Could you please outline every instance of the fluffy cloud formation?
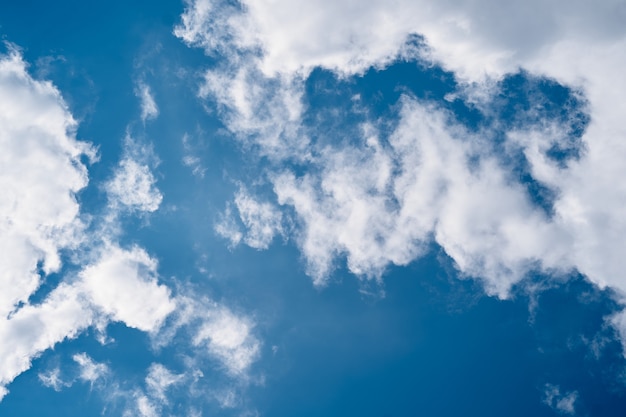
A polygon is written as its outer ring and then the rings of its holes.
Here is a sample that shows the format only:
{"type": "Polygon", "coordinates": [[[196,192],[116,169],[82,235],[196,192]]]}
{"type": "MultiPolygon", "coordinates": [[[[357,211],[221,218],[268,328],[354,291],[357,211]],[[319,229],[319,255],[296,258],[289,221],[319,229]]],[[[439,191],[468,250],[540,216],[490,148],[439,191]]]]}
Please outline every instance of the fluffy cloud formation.
{"type": "Polygon", "coordinates": [[[176,307],[167,287],[158,284],[156,272],[157,264],[142,248],[134,247],[127,251],[115,246],[110,245],[105,247],[99,260],[95,263],[85,268],[80,274],[80,287],[93,305],[114,321],[124,322],[127,326],[148,332],[157,330],[165,319],[176,307]]]}
{"type": "Polygon", "coordinates": [[[30,368],[31,360],[42,352],[67,338],[71,338],[75,336],[82,330],[91,325],[95,315],[83,300],[79,289],[62,283],[40,305],[25,305],[9,318],[3,318],[0,324],[0,336],[3,341],[0,347],[1,364],[0,369],[0,399],[8,392],[5,387],[9,383],[18,375],[30,368]]]}
{"type": "Polygon", "coordinates": [[[0,186],[3,191],[0,197],[0,332],[2,338],[0,374],[0,399],[6,392],[4,386],[28,367],[33,356],[85,327],[90,322],[90,313],[86,311],[75,288],[62,284],[39,306],[24,305],[40,285],[41,276],[57,271],[61,268],[60,251],[81,244],[83,225],[79,218],[79,207],[74,195],[87,184],[87,171],[80,158],[84,155],[94,158],[95,154],[90,146],[75,139],[76,124],[58,90],[48,82],[34,80],[26,71],[26,65],[18,51],[13,49],[6,55],[0,55],[0,164],[0,186]]]}
{"type": "MultiPolygon", "coordinates": [[[[166,321],[184,303],[177,316],[189,313],[188,303],[195,303],[194,317],[203,316],[207,325],[220,320],[222,327],[207,330],[194,342],[199,348],[208,343],[207,354],[225,363],[229,372],[243,374],[256,357],[258,342],[251,332],[252,324],[247,319],[234,315],[224,306],[211,302],[211,311],[202,303],[173,297],[169,288],[159,282],[157,260],[137,245],[125,249],[119,242],[119,213],[153,212],[159,207],[162,197],[150,168],[151,151],[142,148],[127,137],[123,158],[104,187],[110,200],[101,217],[94,217],[89,227],[81,221],[81,211],[75,195],[88,184],[87,169],[80,158],[97,159],[91,145],[77,141],[75,137],[76,124],[58,90],[49,82],[35,80],[29,74],[18,50],[11,49],[7,55],[0,55],[0,159],[0,185],[3,190],[0,200],[0,373],[0,400],[8,393],[7,386],[20,374],[30,368],[32,360],[64,340],[73,338],[92,325],[104,332],[108,323],[116,321],[156,336],[166,321]],[[37,292],[42,281],[55,272],[60,275],[60,283],[54,287],[37,292]],[[62,264],[62,258],[73,264],[68,267],[62,264]],[[241,338],[226,336],[231,331],[241,338]]],[[[73,357],[80,368],[77,378],[92,384],[108,373],[106,365],[96,363],[84,353],[73,357]]],[[[62,381],[60,368],[56,367],[49,372],[40,374],[41,383],[59,390],[71,383],[62,381]]],[[[160,397],[167,385],[167,376],[156,368],[148,382],[155,397],[160,397]]]]}
{"type": "MultiPolygon", "coordinates": [[[[207,81],[201,95],[208,94],[227,110],[227,119],[234,115],[249,122],[230,123],[235,133],[266,137],[270,121],[281,132],[270,136],[286,139],[293,136],[300,106],[288,106],[288,101],[299,103],[297,83],[317,65],[347,75],[362,71],[368,67],[385,65],[403,52],[403,46],[410,34],[423,35],[428,47],[413,51],[440,63],[468,83],[481,83],[488,77],[499,77],[521,66],[582,88],[591,103],[592,121],[584,138],[588,151],[586,157],[571,163],[567,170],[558,169],[530,139],[524,143],[524,151],[530,162],[533,176],[559,192],[561,197],[555,204],[562,233],[573,235],[582,256],[572,257],[571,264],[600,284],[620,284],[618,257],[610,255],[619,245],[599,238],[609,232],[600,225],[620,226],[623,218],[609,175],[621,172],[620,157],[613,158],[607,151],[620,153],[619,137],[624,137],[623,128],[613,118],[623,106],[609,90],[625,91],[614,72],[623,56],[619,47],[625,40],[626,30],[617,23],[626,10],[612,2],[604,2],[595,9],[579,3],[564,9],[542,3],[535,8],[507,3],[492,7],[486,2],[463,2],[452,7],[449,3],[403,2],[393,3],[373,1],[358,5],[343,1],[311,4],[304,2],[243,2],[240,9],[207,0],[190,3],[175,33],[187,43],[204,47],[209,54],[224,54],[228,62],[223,69],[207,72],[207,81]],[[574,57],[577,44],[596,45],[593,60],[585,53],[574,57]],[[576,218],[575,212],[589,213],[588,219],[606,218],[594,225],[576,218]],[[254,110],[258,102],[270,108],[259,115],[254,110]],[[222,25],[210,25],[214,20],[228,15],[222,25]],[[539,28],[527,37],[529,26],[539,28]],[[243,31],[243,24],[251,25],[252,31],[243,31]],[[273,102],[272,97],[291,96],[273,102]],[[570,62],[580,62],[581,66],[571,66],[570,62]],[[292,113],[279,110],[292,107],[292,113]]],[[[498,166],[483,173],[486,190],[497,197],[491,200],[495,206],[483,205],[482,209],[499,216],[509,211],[495,204],[525,205],[522,193],[509,186],[491,187],[506,180],[498,166]]],[[[497,228],[488,233],[496,239],[511,240],[507,233],[542,236],[545,224],[531,208],[519,216],[521,224],[531,221],[518,231],[497,228]]],[[[476,263],[490,264],[492,244],[475,251],[484,255],[481,261],[464,260],[467,249],[452,242],[448,246],[461,269],[473,273],[476,263]]],[[[358,175],[367,175],[365,168],[333,173],[325,163],[319,183],[332,184],[344,178],[377,184],[376,179],[362,180],[358,175]]],[[[465,239],[462,234],[476,235],[468,228],[474,219],[459,209],[454,217],[459,229],[437,234],[441,240],[465,239]]],[[[345,196],[346,210],[361,211],[366,218],[371,207],[381,207],[377,204],[358,207],[363,199],[345,196]]],[[[370,236],[364,241],[374,244],[372,248],[361,248],[363,259],[378,256],[377,239],[370,236]]],[[[428,135],[450,136],[455,128],[447,121],[428,135]]],[[[328,238],[340,253],[345,246],[340,237],[320,234],[317,239],[328,238]]],[[[300,217],[323,215],[327,211],[309,205],[310,211],[299,211],[300,217]]],[[[414,129],[429,128],[429,122],[418,111],[414,129]]],[[[509,257],[533,260],[525,246],[509,257]]],[[[452,154],[465,151],[461,140],[452,146],[452,154]]],[[[511,132],[525,137],[546,135],[536,132],[511,132]]],[[[451,200],[462,198],[463,189],[449,194],[451,200]]],[[[464,163],[459,162],[459,169],[457,181],[462,181],[464,163]]],[[[541,260],[552,265],[560,253],[541,260]]],[[[285,177],[279,176],[278,190],[285,188],[285,177]]],[[[514,265],[503,265],[502,271],[519,269],[514,265]]],[[[474,94],[482,89],[483,84],[474,85],[474,94]]],[[[445,154],[432,155],[442,163],[445,154]]],[[[280,199],[294,202],[284,192],[280,199]]],[[[310,186],[306,179],[301,182],[303,189],[310,186]]],[[[432,218],[425,230],[433,229],[432,218]]],[[[403,121],[410,124],[405,112],[403,121]]]]}
{"type": "Polygon", "coordinates": [[[112,208],[116,210],[136,212],[153,212],[157,210],[161,203],[163,196],[155,185],[156,181],[149,166],[129,156],[121,160],[113,178],[106,184],[106,188],[112,208]]]}
{"type": "Polygon", "coordinates": [[[325,0],[313,3],[302,1],[275,0],[243,1],[239,5],[217,0],[190,0],[188,7],[174,33],[187,43],[201,46],[212,54],[223,53],[231,48],[248,51],[262,51],[259,66],[266,75],[306,72],[317,66],[335,70],[347,74],[359,72],[369,67],[387,63],[394,58],[410,34],[423,35],[434,57],[454,71],[472,78],[481,77],[490,73],[515,71],[517,66],[549,55],[551,47],[567,42],[577,43],[610,44],[623,40],[626,30],[622,24],[626,14],[623,4],[609,0],[592,5],[579,1],[572,3],[531,1],[521,5],[513,2],[467,1],[442,2],[401,0],[391,3],[381,0],[370,0],[363,2],[325,0]]]}
{"type": "Polygon", "coordinates": [[[7,55],[0,55],[0,145],[1,149],[0,176],[0,186],[3,191],[0,197],[0,272],[0,316],[4,319],[20,302],[24,302],[39,286],[41,273],[47,274],[58,270],[61,264],[59,253],[60,249],[76,246],[80,242],[82,225],[79,216],[79,208],[74,195],[87,184],[87,170],[80,160],[82,155],[95,156],[90,146],[75,139],[76,124],[60,94],[50,83],[33,80],[26,71],[26,65],[17,51],[13,50],[7,55]]]}
{"type": "Polygon", "coordinates": [[[541,259],[547,267],[555,267],[563,255],[552,247],[559,233],[549,224],[546,215],[532,205],[521,186],[512,182],[493,157],[485,154],[479,138],[459,126],[444,111],[404,98],[399,125],[388,139],[388,146],[383,145],[372,128],[364,129],[366,134],[361,146],[330,148],[321,156],[321,172],[297,177],[287,171],[274,178],[275,191],[279,202],[293,207],[302,225],[300,243],[308,264],[309,272],[317,284],[323,284],[328,276],[337,255],[346,255],[349,269],[354,273],[369,278],[380,278],[388,264],[405,265],[421,254],[433,238],[445,249],[464,273],[484,279],[489,292],[502,295],[541,259]],[[525,233],[526,228],[532,228],[535,233],[525,233]]]}
{"type": "MultiPolygon", "coordinates": [[[[530,270],[539,269],[548,272],[578,270],[600,287],[609,286],[626,293],[623,256],[626,232],[625,189],[615,178],[626,176],[626,130],[622,121],[626,83],[620,71],[626,64],[626,6],[609,0],[592,5],[581,2],[491,2],[365,1],[244,1],[235,5],[215,0],[190,1],[175,34],[188,44],[201,47],[209,54],[223,59],[206,73],[200,96],[215,101],[228,128],[247,145],[251,139],[260,152],[278,162],[293,161],[309,164],[309,173],[299,177],[278,168],[272,180],[278,201],[294,210],[299,228],[297,239],[315,283],[323,283],[337,258],[345,256],[350,270],[362,276],[379,277],[387,264],[405,264],[421,254],[423,244],[433,238],[453,258],[462,273],[483,278],[489,291],[502,296],[530,270]],[[487,114],[501,78],[522,68],[533,76],[548,77],[572,88],[589,102],[590,121],[581,139],[584,151],[579,158],[560,165],[547,155],[550,144],[571,141],[570,127],[545,121],[544,126],[519,126],[504,133],[508,143],[519,148],[528,164],[532,179],[553,192],[552,216],[548,216],[535,206],[506,167],[489,157],[489,131],[471,136],[433,105],[403,99],[400,123],[388,145],[364,132],[358,140],[359,147],[323,149],[312,144],[302,126],[304,81],[315,67],[327,68],[345,78],[373,67],[382,68],[399,58],[423,60],[453,72],[459,87],[456,97],[487,114]],[[476,171],[467,158],[474,156],[480,160],[476,171]]],[[[614,325],[623,326],[622,318],[615,316],[614,325]]]]}
{"type": "MultiPolygon", "coordinates": [[[[2,365],[0,373],[0,387],[6,395],[6,390],[3,386],[9,383],[18,375],[30,367],[31,360],[42,352],[67,338],[73,338],[81,331],[104,320],[123,322],[130,327],[149,332],[158,330],[164,319],[175,309],[175,303],[170,297],[169,290],[165,287],[157,284],[155,275],[156,263],[143,250],[136,248],[126,250],[110,245],[93,264],[86,267],[72,284],[63,283],[53,290],[41,304],[28,304],[19,309],[7,319],[0,322],[0,335],[4,341],[0,350],[2,365]]],[[[90,367],[88,362],[82,357],[74,358],[84,369],[81,378],[90,380],[97,369],[90,367]]]]}

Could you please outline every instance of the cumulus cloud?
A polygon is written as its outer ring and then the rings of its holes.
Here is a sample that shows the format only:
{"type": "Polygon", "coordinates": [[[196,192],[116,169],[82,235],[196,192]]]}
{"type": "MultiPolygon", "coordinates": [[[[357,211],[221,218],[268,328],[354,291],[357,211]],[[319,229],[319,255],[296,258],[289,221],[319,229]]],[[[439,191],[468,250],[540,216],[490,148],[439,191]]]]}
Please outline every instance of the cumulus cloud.
{"type": "Polygon", "coordinates": [[[82,224],[79,218],[79,207],[74,195],[87,185],[87,171],[80,159],[82,155],[95,156],[93,149],[88,144],[75,140],[76,124],[58,90],[49,83],[35,80],[27,73],[25,64],[17,50],[11,50],[8,55],[0,55],[0,143],[2,159],[0,166],[0,186],[3,191],[0,197],[0,266],[1,270],[0,289],[0,317],[6,317],[18,303],[26,301],[39,285],[40,281],[39,273],[50,273],[58,270],[61,265],[59,254],[61,249],[75,246],[80,243],[82,224]]]}
{"type": "MultiPolygon", "coordinates": [[[[124,250],[115,246],[109,246],[95,262],[84,269],[72,284],[63,283],[53,290],[42,303],[25,305],[7,319],[0,322],[0,335],[3,341],[0,351],[2,362],[0,374],[0,387],[6,395],[4,386],[30,367],[31,360],[47,349],[66,339],[75,337],[79,332],[101,321],[103,317],[111,321],[118,321],[143,331],[152,332],[158,330],[164,320],[175,308],[175,302],[171,299],[169,290],[156,282],[156,262],[139,248],[124,250]]],[[[82,367],[81,379],[92,381],[102,370],[102,366],[93,364],[85,356],[75,356],[74,360],[82,367]]]]}
{"type": "Polygon", "coordinates": [[[127,210],[133,212],[155,212],[159,207],[163,198],[161,193],[155,184],[156,180],[149,166],[134,159],[129,156],[121,160],[115,172],[113,177],[106,185],[106,190],[109,197],[110,204],[114,210],[127,210]]]}
{"type": "Polygon", "coordinates": [[[272,180],[278,201],[295,209],[298,240],[315,283],[323,283],[337,258],[345,256],[353,273],[378,278],[388,263],[405,264],[421,254],[423,243],[433,238],[453,258],[462,273],[483,278],[489,291],[505,297],[510,286],[535,267],[550,272],[576,269],[598,285],[626,291],[622,250],[626,233],[624,206],[626,191],[614,178],[625,176],[626,132],[622,120],[626,83],[619,72],[626,62],[626,28],[623,24],[626,8],[610,0],[596,4],[549,2],[518,3],[401,1],[392,3],[375,0],[359,2],[244,1],[238,6],[210,0],[190,1],[175,34],[188,44],[201,47],[210,55],[222,57],[224,62],[208,71],[199,95],[215,102],[233,135],[249,139],[265,154],[280,162],[296,160],[313,168],[302,177],[278,170],[272,180]],[[531,177],[554,192],[553,216],[548,217],[536,208],[505,166],[488,157],[488,144],[481,150],[458,137],[469,136],[479,145],[491,136],[489,131],[474,135],[459,131],[459,125],[428,104],[402,102],[401,121],[388,147],[363,135],[360,147],[320,149],[310,142],[302,126],[304,81],[315,67],[330,69],[342,78],[361,73],[371,67],[383,68],[397,58],[424,60],[453,72],[460,89],[450,100],[462,99],[486,113],[501,78],[522,68],[533,76],[548,77],[575,90],[587,100],[590,121],[581,139],[585,153],[561,166],[547,155],[547,144],[570,139],[569,126],[519,126],[505,134],[509,142],[519,146],[529,165],[531,177]],[[481,159],[477,171],[464,159],[473,155],[481,159]],[[409,47],[411,35],[420,35],[417,47],[409,47]]]}
{"type": "Polygon", "coordinates": [[[170,290],[163,285],[159,285],[157,279],[157,262],[142,249],[136,246],[127,251],[115,245],[107,245],[102,251],[100,258],[94,263],[83,269],[79,275],[81,288],[94,306],[115,321],[120,321],[131,327],[148,332],[157,330],[168,315],[175,309],[176,305],[170,296],[170,290]]]}
{"type": "Polygon", "coordinates": [[[76,123],[57,89],[48,82],[35,80],[27,72],[26,65],[18,51],[10,48],[8,55],[0,55],[0,159],[0,186],[3,191],[0,197],[0,332],[3,341],[0,356],[0,399],[6,392],[5,385],[30,366],[31,359],[54,344],[74,335],[90,322],[90,314],[74,288],[62,284],[41,304],[34,306],[27,303],[29,298],[39,287],[42,277],[61,268],[60,250],[76,248],[82,242],[84,226],[79,217],[79,207],[74,195],[87,185],[87,170],[80,157],[96,158],[95,152],[89,144],[77,141],[75,137],[76,123]]]}
{"type": "Polygon", "coordinates": [[[176,374],[160,363],[152,363],[148,369],[143,386],[136,386],[121,388],[122,383],[115,387],[111,395],[121,399],[125,402],[123,416],[156,417],[180,412],[180,410],[185,409],[185,415],[202,415],[197,409],[199,404],[197,396],[208,394],[198,390],[197,384],[198,380],[197,374],[199,370],[190,368],[187,364],[183,373],[176,374]],[[191,399],[195,407],[190,407],[185,403],[191,399]],[[170,401],[170,396],[175,396],[175,401],[170,401]]]}
{"type": "Polygon", "coordinates": [[[148,397],[142,393],[137,392],[135,396],[136,404],[135,402],[136,411],[135,413],[129,409],[125,410],[123,416],[129,416],[137,415],[141,417],[158,417],[159,413],[158,409],[156,405],[152,403],[148,397]]]}
{"type": "Polygon", "coordinates": [[[154,361],[148,368],[142,384],[119,380],[112,369],[107,370],[108,385],[103,387],[100,393],[105,398],[114,399],[122,404],[124,410],[122,415],[159,416],[188,408],[187,414],[191,415],[206,403],[214,402],[221,407],[233,408],[239,405],[243,390],[254,381],[249,371],[252,363],[257,359],[261,344],[253,333],[254,323],[251,318],[234,312],[226,306],[207,299],[182,295],[176,298],[178,309],[174,312],[168,325],[162,327],[159,332],[151,335],[156,348],[167,345],[176,347],[180,361],[174,359],[168,366],[154,361]],[[211,373],[210,378],[206,378],[202,370],[221,369],[225,373],[211,373]],[[224,403],[226,395],[230,399],[224,403]]]}
{"type": "Polygon", "coordinates": [[[456,123],[451,115],[433,106],[404,97],[397,127],[384,145],[372,127],[364,128],[363,140],[355,146],[328,147],[313,173],[298,177],[287,171],[274,178],[274,189],[280,203],[294,208],[302,230],[299,242],[308,263],[308,269],[317,284],[323,284],[331,271],[334,260],[340,255],[346,256],[349,270],[358,275],[378,279],[389,264],[404,265],[420,256],[433,238],[452,257],[462,272],[483,279],[490,293],[505,296],[511,285],[518,281],[533,267],[558,268],[567,250],[567,245],[555,245],[561,237],[560,232],[540,209],[534,206],[522,186],[515,183],[483,144],[483,140],[456,123]]]}
{"type": "Polygon", "coordinates": [[[490,73],[515,71],[516,67],[551,52],[545,48],[565,41],[603,43],[609,44],[622,38],[626,32],[622,24],[626,11],[619,3],[608,0],[592,6],[584,2],[567,3],[534,1],[524,4],[483,1],[445,1],[441,2],[400,0],[393,3],[381,0],[371,0],[357,3],[347,0],[314,2],[278,0],[243,1],[238,5],[216,0],[191,0],[174,33],[187,43],[200,46],[212,54],[225,52],[230,48],[261,51],[259,68],[266,74],[306,72],[317,66],[323,67],[347,74],[360,72],[371,66],[383,65],[393,59],[410,34],[418,34],[425,37],[433,57],[458,73],[473,78],[479,78],[490,73]]]}
{"type": "Polygon", "coordinates": [[[242,12],[248,5],[219,1],[188,1],[188,7],[182,17],[182,23],[174,29],[174,34],[190,45],[201,46],[208,55],[218,55],[223,58],[217,67],[205,72],[204,81],[199,91],[199,97],[215,99],[223,120],[231,131],[247,146],[253,144],[264,155],[278,159],[301,152],[300,158],[306,159],[308,139],[300,129],[299,121],[302,110],[301,98],[303,91],[302,78],[293,74],[266,74],[261,70],[260,52],[263,48],[250,15],[242,12]]]}
{"type": "Polygon", "coordinates": [[[40,305],[25,305],[9,318],[0,321],[0,336],[4,342],[0,345],[0,356],[1,360],[0,373],[0,398],[8,392],[5,387],[18,375],[30,368],[32,359],[51,347],[67,338],[72,338],[92,323],[94,313],[84,301],[79,289],[66,284],[61,284],[40,305]]]}
{"type": "MultiPolygon", "coordinates": [[[[256,357],[259,341],[252,335],[252,322],[234,314],[221,304],[173,296],[169,288],[159,281],[157,259],[138,246],[125,247],[120,244],[119,215],[154,212],[163,199],[151,170],[156,160],[152,150],[127,136],[121,161],[104,187],[108,197],[108,205],[100,217],[94,216],[90,225],[84,224],[75,195],[88,184],[87,169],[82,159],[97,160],[96,151],[89,145],[75,139],[76,124],[59,92],[50,82],[32,79],[18,50],[10,48],[8,55],[0,55],[0,157],[6,160],[0,164],[0,185],[3,190],[0,200],[0,371],[0,400],[8,393],[7,386],[20,374],[30,368],[32,360],[47,350],[93,326],[103,333],[108,323],[116,321],[158,337],[166,321],[179,308],[177,319],[189,313],[189,305],[194,304],[194,330],[213,322],[222,327],[204,329],[201,337],[194,339],[195,346],[206,349],[206,355],[222,362],[229,373],[242,375],[256,357]],[[44,279],[53,272],[60,273],[60,283],[31,299],[44,279]],[[70,268],[62,265],[61,251],[66,251],[70,268]]],[[[94,361],[84,352],[72,357],[80,369],[75,379],[64,382],[59,367],[38,375],[43,384],[58,390],[79,379],[93,384],[111,372],[108,366],[94,361]]],[[[165,392],[180,377],[155,364],[147,377],[148,400],[136,399],[142,414],[151,415],[151,401],[164,401],[165,392]]],[[[176,322],[168,331],[175,332],[178,328],[176,322]]]]}

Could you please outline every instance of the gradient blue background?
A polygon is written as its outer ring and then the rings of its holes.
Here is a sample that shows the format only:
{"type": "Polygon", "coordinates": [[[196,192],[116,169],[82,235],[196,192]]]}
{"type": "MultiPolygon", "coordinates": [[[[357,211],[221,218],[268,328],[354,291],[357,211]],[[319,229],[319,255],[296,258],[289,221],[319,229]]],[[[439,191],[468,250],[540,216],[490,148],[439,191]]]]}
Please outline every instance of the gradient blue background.
{"type": "MultiPolygon", "coordinates": [[[[618,309],[607,290],[599,290],[577,275],[558,285],[538,275],[530,279],[548,287],[535,295],[519,287],[508,301],[487,297],[478,281],[459,279],[451,261],[434,245],[426,257],[405,267],[390,268],[381,287],[372,287],[373,295],[362,294],[363,286],[340,265],[328,287],[320,291],[312,286],[294,244],[277,239],[267,252],[240,246],[232,250],[212,230],[217,216],[237,189],[237,182],[253,179],[266,161],[245,153],[224,131],[216,115],[206,112],[196,95],[200,71],[212,62],[200,50],[188,48],[171,34],[184,8],[179,1],[39,2],[0,1],[0,35],[21,48],[35,78],[49,79],[59,88],[79,123],[78,138],[98,145],[102,160],[90,167],[90,186],[79,195],[84,211],[97,213],[105,200],[100,186],[118,161],[127,129],[150,140],[161,162],[155,173],[164,198],[162,209],[146,221],[126,219],[124,240],[139,243],[160,259],[159,273],[167,281],[182,280],[215,297],[254,314],[264,344],[261,358],[253,369],[265,376],[265,383],[250,386],[244,395],[247,404],[264,416],[379,416],[553,416],[559,413],[543,403],[546,383],[578,393],[577,415],[615,417],[625,416],[624,363],[619,342],[603,318],[618,309]],[[151,85],[160,110],[159,118],[144,128],[138,124],[140,111],[133,87],[140,76],[151,85]],[[181,136],[189,134],[207,171],[204,178],[195,177],[180,161],[184,153],[181,136]],[[594,354],[589,341],[606,340],[598,356],[594,354]]],[[[86,351],[96,360],[108,363],[121,380],[142,384],[142,372],[155,359],[176,370],[178,361],[172,349],[151,350],[147,335],[120,325],[110,325],[109,334],[119,342],[101,346],[90,331],[45,353],[9,386],[11,392],[0,404],[0,416],[54,416],[121,415],[123,405],[100,395],[87,384],[78,383],[60,392],[42,386],[36,374],[55,365],[71,367],[71,354],[86,351]]],[[[343,81],[323,69],[314,71],[307,81],[308,120],[314,141],[334,140],[330,133],[339,129],[348,136],[360,117],[350,110],[350,97],[358,92],[373,114],[390,116],[401,92],[447,106],[470,129],[493,123],[462,103],[443,100],[455,87],[453,77],[439,68],[404,62],[343,81]]],[[[505,93],[494,106],[503,125],[519,123],[530,100],[544,100],[542,119],[574,120],[580,134],[587,123],[580,104],[564,86],[521,73],[505,79],[505,93]]],[[[550,195],[530,179],[522,156],[501,162],[512,166],[536,203],[550,211],[550,195]]],[[[575,140],[569,149],[554,150],[554,158],[575,158],[578,150],[575,140]]],[[[214,408],[205,415],[238,415],[239,411],[214,408]]],[[[203,372],[228,385],[228,380],[210,367],[203,372]]],[[[56,285],[52,275],[40,293],[56,285]]],[[[497,155],[500,144],[494,139],[493,149],[497,155]]]]}

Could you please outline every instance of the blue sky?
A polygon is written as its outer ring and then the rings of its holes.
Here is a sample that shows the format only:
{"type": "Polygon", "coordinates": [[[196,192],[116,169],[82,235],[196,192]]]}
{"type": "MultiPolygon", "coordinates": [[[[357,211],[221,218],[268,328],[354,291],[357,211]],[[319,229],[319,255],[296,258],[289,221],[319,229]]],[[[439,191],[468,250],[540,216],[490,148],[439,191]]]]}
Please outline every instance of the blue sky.
{"type": "Polygon", "coordinates": [[[2,2],[0,8],[0,190],[0,416],[439,416],[623,416],[625,408],[626,329],[624,257],[626,217],[624,101],[626,83],[620,70],[626,63],[626,6],[609,0],[593,5],[558,1],[521,3],[400,1],[191,0],[152,2],[2,2]]]}

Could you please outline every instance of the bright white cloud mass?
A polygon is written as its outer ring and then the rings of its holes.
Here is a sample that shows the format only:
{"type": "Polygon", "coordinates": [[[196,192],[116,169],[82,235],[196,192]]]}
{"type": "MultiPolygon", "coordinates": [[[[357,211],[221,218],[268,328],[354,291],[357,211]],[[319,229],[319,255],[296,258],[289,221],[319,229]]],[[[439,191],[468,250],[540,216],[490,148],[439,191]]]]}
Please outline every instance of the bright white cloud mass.
{"type": "Polygon", "coordinates": [[[420,255],[431,238],[443,247],[463,273],[483,279],[489,292],[503,296],[531,270],[564,272],[576,269],[598,285],[626,291],[622,251],[626,234],[625,189],[614,180],[626,175],[622,97],[626,89],[621,71],[626,61],[626,7],[620,2],[607,1],[592,5],[580,1],[562,8],[560,3],[470,2],[340,2],[246,1],[238,7],[219,1],[191,1],[175,34],[189,44],[203,47],[209,55],[225,55],[225,65],[209,70],[199,96],[216,100],[231,131],[245,138],[254,137],[262,152],[282,161],[305,160],[316,168],[299,178],[281,167],[271,177],[278,203],[292,208],[301,227],[297,239],[315,283],[324,284],[338,256],[346,256],[349,269],[359,276],[380,278],[388,264],[405,265],[420,255]],[[425,60],[452,71],[460,85],[458,94],[487,113],[490,99],[498,93],[498,80],[520,69],[564,83],[587,99],[590,122],[582,138],[584,155],[563,165],[548,156],[549,148],[570,141],[570,125],[557,123],[515,127],[505,132],[513,150],[521,150],[529,163],[531,176],[556,194],[551,217],[531,202],[526,191],[496,158],[488,142],[494,133],[487,129],[471,134],[442,109],[406,95],[401,101],[397,125],[384,146],[373,120],[363,125],[356,145],[345,146],[342,136],[334,145],[309,143],[302,119],[305,79],[316,66],[336,71],[340,78],[361,73],[369,67],[384,67],[399,57],[425,60]],[[407,44],[411,35],[423,36],[425,46],[407,44]]]}
{"type": "Polygon", "coordinates": [[[48,274],[57,271],[61,266],[59,253],[62,249],[74,247],[81,242],[83,225],[79,217],[79,207],[73,195],[87,184],[86,168],[80,161],[81,154],[93,153],[89,145],[75,141],[74,132],[76,124],[57,90],[50,83],[34,81],[28,74],[18,50],[11,50],[0,62],[0,119],[0,137],[3,162],[0,169],[0,181],[2,185],[2,202],[0,206],[2,221],[1,248],[0,252],[2,273],[0,284],[0,333],[3,340],[0,371],[0,397],[6,394],[5,385],[29,367],[31,357],[69,336],[75,335],[77,330],[87,325],[90,319],[83,311],[82,304],[73,288],[63,285],[56,289],[44,303],[38,306],[25,305],[30,295],[40,286],[40,274],[48,274]]]}
{"type": "MultiPolygon", "coordinates": [[[[267,388],[291,371],[308,382],[283,397],[317,398],[314,389],[322,385],[337,388],[331,370],[350,368],[358,350],[369,348],[365,329],[356,343],[336,346],[349,357],[333,366],[321,338],[329,345],[361,324],[362,315],[333,307],[338,293],[323,294],[345,270],[358,277],[360,285],[386,286],[385,274],[430,257],[445,264],[432,248],[440,249],[454,266],[454,275],[481,283],[480,292],[506,301],[521,287],[527,294],[553,288],[580,274],[591,289],[576,297],[582,306],[595,306],[594,293],[607,289],[609,307],[597,310],[596,335],[567,338],[568,355],[579,345],[603,347],[609,338],[626,349],[626,160],[626,77],[626,3],[614,0],[584,1],[262,0],[186,0],[148,25],[128,24],[134,34],[165,29],[167,39],[144,35],[142,49],[116,54],[111,63],[131,55],[124,80],[117,74],[101,88],[88,75],[89,94],[102,96],[105,123],[83,108],[75,67],[54,79],[53,63],[67,58],[33,57],[8,42],[0,62],[0,402],[10,397],[11,385],[32,368],[39,383],[60,394],[81,383],[97,391],[105,406],[101,414],[145,417],[212,414],[263,415],[245,393],[267,388]],[[304,273],[312,279],[320,304],[307,303],[301,294],[275,292],[290,287],[273,274],[286,264],[290,247],[297,251],[304,273]],[[420,95],[406,85],[422,82],[418,76],[387,72],[406,62],[449,90],[420,95]],[[301,357],[289,348],[294,339],[306,346],[301,357]],[[190,122],[195,107],[202,108],[202,117],[190,122]],[[347,328],[325,333],[336,321],[347,328]],[[240,276],[253,283],[244,291],[240,276]],[[117,130],[118,136],[98,137],[117,130]],[[56,355],[59,346],[72,346],[56,355]]],[[[545,383],[552,375],[544,372],[541,381],[526,379],[547,413],[583,415],[600,400],[572,383],[545,383]]],[[[370,332],[384,328],[383,339],[396,329],[373,319],[364,325],[370,332]]],[[[412,349],[406,340],[389,336],[384,342],[412,349]]],[[[455,328],[466,339],[467,352],[481,351],[469,336],[455,328]]],[[[373,347],[366,360],[374,360],[379,351],[373,347]]],[[[402,367],[393,360],[377,367],[402,367]]],[[[57,44],[44,53],[65,49],[57,44]]]]}
{"type": "MultiPolygon", "coordinates": [[[[0,140],[4,161],[0,167],[2,229],[0,263],[2,270],[0,285],[0,398],[9,393],[5,386],[30,367],[33,359],[63,340],[73,338],[91,326],[102,328],[109,322],[120,322],[131,328],[156,334],[180,303],[166,286],[159,283],[156,260],[140,247],[123,248],[116,240],[119,234],[117,211],[153,212],[158,209],[162,198],[149,167],[133,158],[133,145],[127,137],[127,152],[105,188],[110,198],[109,207],[102,220],[104,227],[99,226],[92,232],[82,214],[75,195],[87,185],[87,168],[80,158],[86,156],[94,163],[97,159],[95,150],[90,144],[76,140],[76,123],[57,89],[49,82],[35,80],[29,74],[19,51],[11,46],[9,54],[0,57],[0,140]],[[71,273],[39,302],[31,301],[46,276],[62,270],[61,251],[75,251],[80,269],[77,273],[71,273]]],[[[254,358],[258,343],[251,334],[253,323],[234,315],[224,306],[218,306],[221,315],[226,315],[219,327],[203,328],[193,345],[211,340],[210,351],[229,368],[243,374],[254,358]]],[[[73,357],[81,367],[79,378],[92,383],[106,372],[104,365],[94,364],[88,356],[81,354],[73,357]]],[[[40,376],[44,383],[57,389],[63,386],[57,371],[40,376]]],[[[178,314],[189,314],[188,307],[178,314]]],[[[203,309],[196,314],[207,314],[203,309]]]]}

